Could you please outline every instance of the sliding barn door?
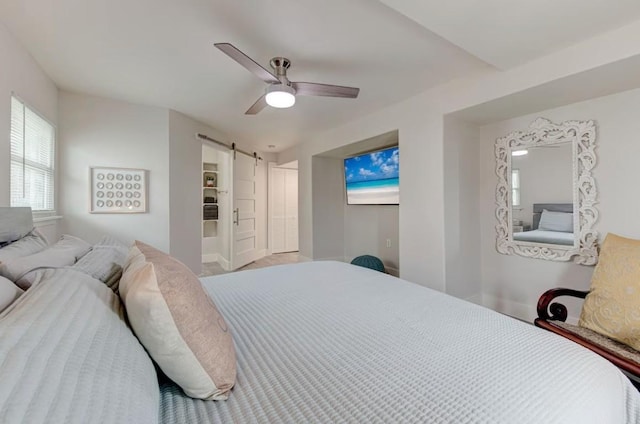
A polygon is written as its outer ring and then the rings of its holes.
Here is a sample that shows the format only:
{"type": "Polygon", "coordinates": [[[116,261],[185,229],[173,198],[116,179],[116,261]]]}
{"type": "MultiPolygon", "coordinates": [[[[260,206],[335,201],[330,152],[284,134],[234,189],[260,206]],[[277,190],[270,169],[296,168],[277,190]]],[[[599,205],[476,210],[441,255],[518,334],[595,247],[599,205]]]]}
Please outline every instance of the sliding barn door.
{"type": "Polygon", "coordinates": [[[232,226],[231,267],[234,270],[256,260],[258,251],[257,246],[256,223],[256,159],[243,154],[237,153],[235,159],[232,159],[233,165],[233,211],[232,216],[233,222],[232,226]]]}

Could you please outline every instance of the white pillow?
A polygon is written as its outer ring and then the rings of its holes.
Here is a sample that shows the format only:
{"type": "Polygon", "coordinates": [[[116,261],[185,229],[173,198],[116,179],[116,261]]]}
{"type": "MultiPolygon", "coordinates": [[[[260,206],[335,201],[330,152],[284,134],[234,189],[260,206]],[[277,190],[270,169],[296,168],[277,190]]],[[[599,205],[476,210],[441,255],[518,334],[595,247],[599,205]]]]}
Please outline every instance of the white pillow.
{"type": "Polygon", "coordinates": [[[21,288],[25,290],[31,286],[36,277],[35,273],[30,272],[43,268],[57,268],[72,265],[80,258],[90,251],[91,247],[88,243],[76,237],[65,235],[56,243],[43,251],[27,256],[7,261],[0,264],[0,275],[8,278],[13,281],[21,288]]]}
{"type": "Polygon", "coordinates": [[[31,233],[16,241],[6,246],[0,248],[0,264],[7,261],[26,256],[39,252],[45,249],[48,245],[45,239],[37,230],[33,230],[31,233]]]}
{"type": "Polygon", "coordinates": [[[33,230],[32,212],[30,207],[0,207],[0,242],[12,242],[20,239],[33,230]]]}
{"type": "Polygon", "coordinates": [[[543,230],[561,232],[566,232],[573,233],[574,226],[573,225],[573,213],[557,212],[550,211],[543,209],[538,227],[539,230],[543,230]]]}
{"type": "Polygon", "coordinates": [[[18,287],[12,282],[8,279],[0,276],[0,312],[1,312],[14,302],[24,291],[18,287]]]}

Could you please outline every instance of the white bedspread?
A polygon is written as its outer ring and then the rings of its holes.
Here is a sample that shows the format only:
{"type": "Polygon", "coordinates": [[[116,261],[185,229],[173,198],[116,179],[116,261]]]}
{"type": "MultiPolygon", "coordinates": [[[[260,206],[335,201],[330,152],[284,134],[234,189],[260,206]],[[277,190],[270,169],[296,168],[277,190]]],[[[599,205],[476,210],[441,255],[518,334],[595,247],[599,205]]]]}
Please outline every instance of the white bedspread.
{"type": "Polygon", "coordinates": [[[533,230],[531,231],[517,232],[513,234],[513,239],[517,241],[525,241],[539,243],[564,245],[573,246],[575,241],[574,233],[570,232],[565,232],[541,230],[533,230]]]}
{"type": "Polygon", "coordinates": [[[238,358],[238,379],[228,401],[218,402],[193,400],[184,396],[179,388],[169,383],[162,385],[161,421],[169,423],[339,423],[398,423],[402,422],[445,423],[567,424],[640,423],[640,396],[626,378],[611,364],[587,350],[558,336],[470,303],[373,271],[335,262],[310,262],[204,278],[203,283],[223,313],[233,332],[238,358]]]}

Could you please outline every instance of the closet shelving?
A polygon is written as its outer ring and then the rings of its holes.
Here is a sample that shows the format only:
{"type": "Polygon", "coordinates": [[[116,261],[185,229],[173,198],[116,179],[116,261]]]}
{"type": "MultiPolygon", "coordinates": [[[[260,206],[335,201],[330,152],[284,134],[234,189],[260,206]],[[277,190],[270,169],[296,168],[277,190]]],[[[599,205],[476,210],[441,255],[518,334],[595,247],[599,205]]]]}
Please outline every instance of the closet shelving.
{"type": "Polygon", "coordinates": [[[202,217],[203,237],[216,237],[217,233],[218,211],[217,212],[218,200],[218,167],[217,163],[203,162],[202,179],[202,217]]]}

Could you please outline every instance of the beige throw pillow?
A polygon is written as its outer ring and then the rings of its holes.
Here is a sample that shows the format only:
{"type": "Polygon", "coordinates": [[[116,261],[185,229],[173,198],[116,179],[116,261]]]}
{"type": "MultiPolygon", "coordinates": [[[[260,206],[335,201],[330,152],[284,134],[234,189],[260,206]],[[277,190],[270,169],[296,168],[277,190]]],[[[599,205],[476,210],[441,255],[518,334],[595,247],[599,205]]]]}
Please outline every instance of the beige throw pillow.
{"type": "Polygon", "coordinates": [[[131,326],[141,342],[165,374],[181,387],[188,396],[208,400],[225,400],[235,382],[236,372],[236,360],[233,342],[229,329],[213,302],[204,290],[198,278],[183,264],[174,258],[136,240],[130,251],[120,283],[120,295],[125,305],[131,326]]]}
{"type": "Polygon", "coordinates": [[[585,300],[579,321],[579,325],[640,350],[640,241],[621,237],[610,233],[602,244],[599,260],[592,278],[591,289],[585,300]]]}

